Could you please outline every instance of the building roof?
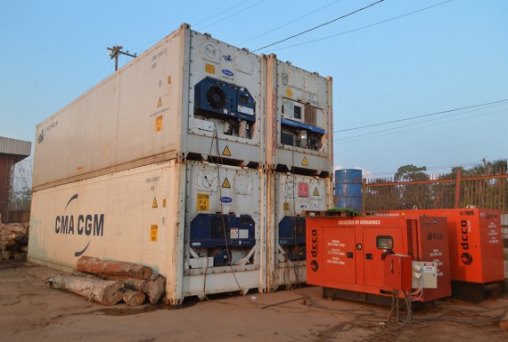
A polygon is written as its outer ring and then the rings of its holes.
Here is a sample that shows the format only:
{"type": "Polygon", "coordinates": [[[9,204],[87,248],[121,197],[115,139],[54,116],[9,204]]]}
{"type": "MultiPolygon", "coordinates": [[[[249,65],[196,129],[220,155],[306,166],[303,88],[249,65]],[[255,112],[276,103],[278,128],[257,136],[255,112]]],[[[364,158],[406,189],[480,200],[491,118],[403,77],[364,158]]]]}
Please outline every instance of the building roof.
{"type": "Polygon", "coordinates": [[[0,154],[4,154],[22,157],[18,160],[20,160],[30,155],[31,149],[31,142],[14,139],[0,136],[0,154]]]}

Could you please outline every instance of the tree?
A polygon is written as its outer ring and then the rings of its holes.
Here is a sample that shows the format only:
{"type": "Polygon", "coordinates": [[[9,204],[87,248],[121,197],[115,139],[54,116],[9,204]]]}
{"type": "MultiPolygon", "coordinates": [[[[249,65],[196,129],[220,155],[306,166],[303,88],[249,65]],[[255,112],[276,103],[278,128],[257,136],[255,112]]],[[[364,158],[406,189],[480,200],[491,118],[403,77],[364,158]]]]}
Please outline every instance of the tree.
{"type": "Polygon", "coordinates": [[[12,187],[10,192],[9,207],[10,210],[30,210],[31,201],[32,195],[31,185],[32,173],[32,159],[25,159],[22,161],[17,163],[14,168],[13,175],[13,182],[12,187]]]}
{"type": "MultiPolygon", "coordinates": [[[[427,208],[431,206],[432,202],[432,195],[431,186],[428,184],[403,184],[397,186],[399,193],[399,198],[401,203],[401,207],[405,209],[418,208],[427,208]]],[[[394,177],[395,182],[408,181],[412,182],[417,181],[426,181],[431,178],[425,173],[426,169],[426,166],[418,167],[412,164],[408,164],[400,167],[395,174],[394,177]]]]}

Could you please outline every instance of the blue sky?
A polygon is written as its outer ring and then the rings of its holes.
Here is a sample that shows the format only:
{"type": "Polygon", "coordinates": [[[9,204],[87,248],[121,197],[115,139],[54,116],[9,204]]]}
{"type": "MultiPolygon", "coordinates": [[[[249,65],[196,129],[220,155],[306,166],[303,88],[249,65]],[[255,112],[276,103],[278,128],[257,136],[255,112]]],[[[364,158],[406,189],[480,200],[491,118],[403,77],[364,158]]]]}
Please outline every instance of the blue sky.
{"type": "MultiPolygon", "coordinates": [[[[277,54],[280,59],[334,78],[334,130],[340,130],[501,100],[508,97],[508,0],[456,0],[391,21],[356,31],[350,31],[443,2],[439,0],[387,0],[366,10],[286,42],[258,52],[277,54]],[[335,38],[318,40],[336,34],[335,38]],[[292,46],[311,41],[315,43],[292,46]]],[[[207,32],[228,43],[253,50],[370,4],[376,0],[304,1],[162,1],[64,1],[0,1],[0,135],[33,141],[36,124],[52,114],[114,71],[106,47],[121,43],[128,51],[140,53],[186,22],[199,32],[207,32]]],[[[343,167],[361,167],[376,175],[391,175],[400,165],[411,164],[425,166],[437,173],[446,171],[446,166],[508,158],[508,101],[496,105],[428,117],[424,120],[412,120],[334,134],[334,163],[343,167]]]]}

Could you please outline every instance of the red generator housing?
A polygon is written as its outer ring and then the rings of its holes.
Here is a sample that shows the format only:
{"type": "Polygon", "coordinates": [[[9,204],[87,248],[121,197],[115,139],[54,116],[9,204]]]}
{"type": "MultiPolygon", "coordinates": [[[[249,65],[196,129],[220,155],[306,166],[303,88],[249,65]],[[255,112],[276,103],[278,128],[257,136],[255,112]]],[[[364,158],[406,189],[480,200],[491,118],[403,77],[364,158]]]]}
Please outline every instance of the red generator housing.
{"type": "Polygon", "coordinates": [[[500,218],[500,211],[488,209],[470,208],[460,209],[430,209],[395,211],[390,211],[389,214],[395,214],[403,216],[426,215],[431,216],[443,216],[447,217],[450,248],[450,261],[451,279],[453,283],[453,296],[475,301],[483,298],[493,290],[501,291],[504,283],[504,257],[502,233],[500,218]],[[478,292],[482,286],[482,294],[478,292]]]}
{"type": "MultiPolygon", "coordinates": [[[[385,304],[392,294],[393,287],[386,286],[394,281],[386,278],[386,256],[392,253],[406,255],[414,261],[424,261],[435,262],[438,266],[437,289],[425,289],[417,301],[426,302],[451,296],[448,231],[445,218],[413,215],[395,216],[363,216],[348,218],[325,216],[306,217],[307,259],[307,283],[324,287],[324,297],[336,297],[385,304]]],[[[405,276],[401,281],[401,286],[405,287],[407,283],[405,276]]]]}

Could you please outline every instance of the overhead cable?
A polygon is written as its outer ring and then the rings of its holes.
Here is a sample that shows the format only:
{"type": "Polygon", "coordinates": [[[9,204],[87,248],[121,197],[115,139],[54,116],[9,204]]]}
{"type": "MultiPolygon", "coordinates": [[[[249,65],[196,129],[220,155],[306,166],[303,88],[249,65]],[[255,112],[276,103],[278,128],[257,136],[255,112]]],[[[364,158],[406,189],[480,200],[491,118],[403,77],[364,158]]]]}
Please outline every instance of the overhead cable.
{"type": "Polygon", "coordinates": [[[270,44],[264,46],[254,50],[252,51],[254,52],[265,49],[272,46],[276,45],[294,38],[315,30],[322,27],[330,24],[335,22],[339,20],[350,16],[367,9],[381,3],[382,2],[384,2],[384,0],[379,0],[377,1],[372,3],[368,5],[343,15],[321,24],[305,30],[293,35],[280,40],[270,44]]]}
{"type": "Polygon", "coordinates": [[[448,113],[469,109],[477,108],[507,102],[508,98],[503,99],[479,104],[462,107],[450,109],[442,111],[408,117],[395,120],[381,122],[360,126],[354,127],[338,130],[333,131],[333,133],[338,133],[356,130],[360,129],[373,127],[401,122],[434,116],[441,115],[448,113]]]}
{"type": "Polygon", "coordinates": [[[409,12],[387,19],[353,29],[337,33],[332,35],[303,42],[290,45],[275,49],[272,51],[278,51],[291,48],[314,43],[344,35],[355,32],[375,26],[399,19],[417,13],[437,7],[444,5],[455,0],[447,0],[439,3],[422,8],[409,12]]]}

